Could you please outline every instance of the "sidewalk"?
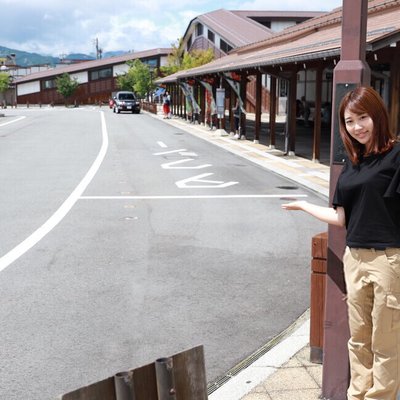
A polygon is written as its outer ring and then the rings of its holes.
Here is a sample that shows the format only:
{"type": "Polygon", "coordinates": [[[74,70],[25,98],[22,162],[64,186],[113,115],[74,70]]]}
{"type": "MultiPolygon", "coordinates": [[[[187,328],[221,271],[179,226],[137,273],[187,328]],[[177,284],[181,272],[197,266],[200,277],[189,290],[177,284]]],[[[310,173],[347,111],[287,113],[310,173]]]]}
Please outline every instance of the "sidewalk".
{"type": "MultiPolygon", "coordinates": [[[[210,388],[209,400],[315,400],[320,398],[322,377],[322,366],[309,362],[309,312],[306,312],[290,327],[271,343],[266,344],[264,352],[261,348],[231,371],[231,377],[217,388],[210,388]]],[[[196,124],[191,124],[181,118],[163,119],[163,121],[249,160],[269,170],[281,175],[318,193],[327,199],[329,195],[329,167],[297,156],[285,156],[282,151],[268,148],[267,146],[246,140],[236,140],[221,131],[212,131],[207,127],[196,124]]],[[[149,114],[156,118],[162,119],[162,115],[149,114]]]]}

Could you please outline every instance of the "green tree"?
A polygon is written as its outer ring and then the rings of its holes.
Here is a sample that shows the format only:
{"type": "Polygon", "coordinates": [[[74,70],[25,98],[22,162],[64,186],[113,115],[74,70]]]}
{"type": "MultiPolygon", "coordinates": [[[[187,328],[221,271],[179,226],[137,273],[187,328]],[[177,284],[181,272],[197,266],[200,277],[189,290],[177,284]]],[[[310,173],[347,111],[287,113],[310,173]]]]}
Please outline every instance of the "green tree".
{"type": "Polygon", "coordinates": [[[126,62],[130,68],[126,74],[117,77],[117,84],[118,88],[135,92],[138,96],[142,98],[146,96],[155,87],[152,81],[152,71],[149,65],[142,62],[138,59],[126,62]]]}
{"type": "Polygon", "coordinates": [[[210,62],[214,59],[214,52],[212,48],[210,48],[206,50],[194,50],[189,53],[185,53],[183,57],[182,65],[183,69],[189,69],[201,66],[210,62]]]}
{"type": "Polygon", "coordinates": [[[165,66],[160,67],[160,70],[163,75],[170,75],[184,68],[182,66],[184,54],[185,53],[183,45],[183,38],[179,38],[176,43],[172,43],[171,46],[172,49],[170,53],[167,58],[167,62],[165,66]]]}
{"type": "Polygon", "coordinates": [[[0,93],[4,93],[9,87],[10,83],[10,75],[6,72],[0,72],[0,93]]]}
{"type": "Polygon", "coordinates": [[[76,78],[71,78],[69,74],[65,73],[60,76],[56,78],[56,84],[57,92],[63,96],[65,101],[65,105],[67,105],[67,102],[69,98],[73,95],[79,85],[79,84],[76,78]]]}
{"type": "Polygon", "coordinates": [[[193,50],[190,52],[185,52],[183,44],[183,39],[179,38],[175,44],[171,44],[172,50],[170,54],[167,59],[167,65],[160,67],[160,71],[163,76],[170,75],[179,71],[188,69],[200,66],[206,64],[210,62],[214,59],[214,52],[212,48],[205,50],[193,50]]]}

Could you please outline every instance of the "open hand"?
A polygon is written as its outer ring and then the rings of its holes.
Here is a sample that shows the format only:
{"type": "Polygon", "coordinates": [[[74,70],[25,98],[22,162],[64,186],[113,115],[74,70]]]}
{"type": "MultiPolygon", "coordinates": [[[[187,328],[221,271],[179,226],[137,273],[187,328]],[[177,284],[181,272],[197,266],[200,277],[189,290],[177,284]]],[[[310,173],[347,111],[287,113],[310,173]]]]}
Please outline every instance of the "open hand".
{"type": "Polygon", "coordinates": [[[304,210],[304,207],[307,202],[305,201],[293,201],[295,202],[286,203],[282,204],[281,207],[282,209],[289,210],[304,210]]]}

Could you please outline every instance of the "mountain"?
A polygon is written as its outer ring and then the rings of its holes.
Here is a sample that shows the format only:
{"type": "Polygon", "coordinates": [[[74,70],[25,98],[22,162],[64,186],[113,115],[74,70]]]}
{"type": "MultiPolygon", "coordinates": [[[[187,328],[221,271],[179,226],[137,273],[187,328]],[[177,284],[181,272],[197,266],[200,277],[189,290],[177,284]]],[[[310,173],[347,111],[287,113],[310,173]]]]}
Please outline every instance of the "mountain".
{"type": "MultiPolygon", "coordinates": [[[[39,55],[41,54],[27,52],[0,46],[0,57],[5,55],[16,54],[16,64],[23,67],[35,65],[41,65],[45,64],[52,65],[58,64],[60,61],[60,57],[47,56],[39,55]]],[[[73,53],[68,55],[64,55],[64,59],[77,60],[93,60],[97,58],[92,54],[87,55],[79,53],[73,53]]],[[[120,50],[122,51],[115,51],[107,52],[103,53],[103,58],[108,58],[127,53],[128,52],[120,50]]]]}
{"type": "Polygon", "coordinates": [[[53,65],[57,63],[59,59],[55,57],[49,56],[43,56],[39,54],[26,52],[8,48],[6,47],[0,46],[0,55],[5,55],[16,54],[16,61],[17,65],[22,66],[28,66],[42,64],[48,64],[53,65]]]}

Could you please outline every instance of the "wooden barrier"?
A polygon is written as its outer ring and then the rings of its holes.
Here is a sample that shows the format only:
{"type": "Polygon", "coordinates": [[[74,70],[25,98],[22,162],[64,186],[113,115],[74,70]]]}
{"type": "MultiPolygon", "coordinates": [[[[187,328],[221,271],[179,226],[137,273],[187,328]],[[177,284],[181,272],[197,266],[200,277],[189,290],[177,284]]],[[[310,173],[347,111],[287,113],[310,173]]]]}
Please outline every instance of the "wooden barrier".
{"type": "Polygon", "coordinates": [[[162,400],[166,399],[166,393],[168,393],[168,399],[175,400],[207,400],[207,385],[206,378],[203,346],[198,346],[189,350],[179,353],[168,358],[164,358],[157,360],[153,363],[128,371],[124,372],[66,394],[59,397],[60,400],[162,400]],[[123,390],[116,390],[116,380],[121,378],[121,376],[129,377],[129,390],[122,394],[123,390]],[[157,376],[157,367],[161,364],[165,364],[164,360],[168,360],[167,371],[169,375],[169,379],[165,379],[165,370],[162,372],[163,376],[157,376]]]}
{"type": "Polygon", "coordinates": [[[150,102],[142,101],[141,106],[142,104],[142,109],[146,111],[150,112],[154,114],[157,114],[157,104],[155,103],[150,102]]]}
{"type": "Polygon", "coordinates": [[[316,363],[322,363],[323,359],[324,320],[325,312],[325,293],[326,283],[327,261],[327,252],[328,234],[326,232],[315,235],[312,240],[311,282],[310,331],[310,361],[316,363]]]}

